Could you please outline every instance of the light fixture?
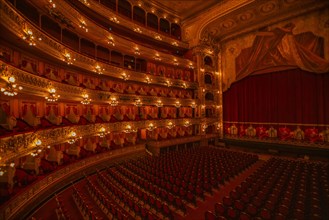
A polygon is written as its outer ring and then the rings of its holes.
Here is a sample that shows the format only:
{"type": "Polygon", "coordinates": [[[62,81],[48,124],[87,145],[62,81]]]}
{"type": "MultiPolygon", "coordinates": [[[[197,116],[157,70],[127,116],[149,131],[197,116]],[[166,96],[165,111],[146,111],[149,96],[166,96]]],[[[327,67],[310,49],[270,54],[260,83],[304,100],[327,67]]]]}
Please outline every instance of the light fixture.
{"type": "Polygon", "coordinates": [[[110,104],[112,106],[117,106],[118,104],[118,102],[114,96],[112,99],[111,97],[110,104]]]}
{"type": "Polygon", "coordinates": [[[132,29],[134,30],[134,31],[138,33],[142,33],[142,30],[138,27],[136,27],[132,29]]]}
{"type": "MultiPolygon", "coordinates": [[[[30,46],[34,46],[36,45],[35,41],[35,37],[31,29],[27,29],[23,31],[25,32],[24,33],[22,39],[26,41],[30,46]]],[[[43,39],[40,37],[37,39],[41,41],[43,39]]]]}
{"type": "Polygon", "coordinates": [[[49,96],[46,96],[45,99],[49,102],[56,102],[60,96],[61,95],[56,94],[56,89],[54,88],[50,88],[49,91],[49,96]]]}
{"type": "Polygon", "coordinates": [[[157,40],[160,40],[161,42],[162,39],[160,35],[155,35],[155,37],[153,37],[157,40]]]}
{"type": "Polygon", "coordinates": [[[134,53],[134,54],[139,55],[140,55],[140,52],[138,47],[136,47],[134,53]]]}
{"type": "Polygon", "coordinates": [[[155,60],[160,61],[161,61],[160,55],[158,54],[156,54],[154,58],[155,60]]]}
{"type": "Polygon", "coordinates": [[[151,80],[147,75],[145,79],[148,84],[150,84],[152,80],[151,80]]]}
{"type": "Polygon", "coordinates": [[[204,68],[200,68],[200,71],[203,72],[206,70],[204,68]]]}
{"type": "Polygon", "coordinates": [[[178,66],[179,64],[176,58],[175,58],[173,62],[175,66],[178,66]]]}
{"type": "Polygon", "coordinates": [[[126,125],[125,130],[124,128],[123,132],[128,133],[133,133],[138,131],[136,129],[132,129],[131,125],[126,125]]]}
{"type": "Polygon", "coordinates": [[[83,94],[83,101],[82,99],[81,104],[86,105],[90,104],[91,100],[92,99],[90,99],[88,94],[83,94]]]}
{"type": "Polygon", "coordinates": [[[23,87],[22,86],[18,86],[15,82],[16,80],[14,76],[9,76],[7,80],[6,81],[6,85],[5,87],[1,87],[0,90],[5,95],[10,96],[14,96],[18,94],[18,91],[23,89],[23,87]]]}
{"type": "Polygon", "coordinates": [[[204,124],[201,126],[202,128],[203,133],[206,129],[207,129],[208,125],[204,124]]]}
{"type": "Polygon", "coordinates": [[[115,46],[114,40],[112,36],[109,36],[108,39],[108,44],[112,45],[110,46],[115,46]]]}
{"type": "Polygon", "coordinates": [[[191,108],[196,108],[196,103],[194,102],[192,103],[191,104],[191,108]]]}
{"type": "Polygon", "coordinates": [[[184,124],[185,127],[189,127],[191,125],[190,122],[191,121],[185,121],[184,124]]]}
{"type": "Polygon", "coordinates": [[[33,152],[30,153],[31,156],[35,157],[39,155],[42,151],[42,146],[41,148],[42,142],[40,139],[36,139],[34,143],[35,144],[35,148],[33,152]]]}
{"type": "Polygon", "coordinates": [[[79,27],[83,29],[87,32],[88,32],[88,30],[86,22],[83,20],[82,19],[79,25],[79,27]]]}
{"type": "Polygon", "coordinates": [[[171,86],[171,82],[168,80],[167,79],[166,83],[169,88],[171,86]]]}
{"type": "Polygon", "coordinates": [[[174,46],[178,46],[178,44],[175,40],[174,42],[172,42],[173,47],[174,46]]]}
{"type": "Polygon", "coordinates": [[[175,105],[176,108],[180,108],[181,107],[181,103],[178,101],[176,101],[174,105],[175,105]]]}
{"type": "Polygon", "coordinates": [[[124,72],[121,74],[123,80],[125,80],[125,81],[129,79],[130,75],[129,75],[124,72]]]}
{"type": "Polygon", "coordinates": [[[74,60],[75,62],[75,58],[72,58],[70,52],[69,54],[68,52],[64,54],[64,61],[69,65],[73,63],[74,60]]]}
{"type": "Polygon", "coordinates": [[[78,142],[76,141],[80,139],[83,137],[77,137],[77,135],[75,131],[71,131],[69,135],[69,138],[67,142],[70,144],[75,144],[73,143],[78,142]]]}
{"type": "Polygon", "coordinates": [[[83,3],[88,6],[90,5],[87,0],[83,0],[83,3]]]}
{"type": "Polygon", "coordinates": [[[106,132],[106,129],[103,127],[101,127],[99,133],[97,135],[102,138],[103,137],[104,137],[109,133],[111,132],[106,132]]]}
{"type": "Polygon", "coordinates": [[[140,99],[139,99],[135,100],[135,101],[134,105],[138,107],[141,107],[143,105],[140,99]]]}
{"type": "Polygon", "coordinates": [[[187,87],[186,83],[182,83],[184,84],[182,85],[185,90],[187,87]]]}
{"type": "Polygon", "coordinates": [[[101,75],[101,73],[102,75],[104,70],[106,70],[99,65],[96,65],[95,68],[94,72],[95,72],[101,75]]]}
{"type": "Polygon", "coordinates": [[[111,17],[110,20],[113,22],[118,24],[119,23],[121,22],[116,18],[118,17],[113,16],[115,17],[111,17]]]}
{"type": "Polygon", "coordinates": [[[52,2],[54,1],[50,0],[49,1],[49,2],[53,8],[56,8],[56,4],[52,2]]]}
{"type": "Polygon", "coordinates": [[[188,67],[191,69],[194,69],[194,67],[192,63],[189,63],[188,67]]]}
{"type": "Polygon", "coordinates": [[[146,129],[149,131],[152,131],[156,128],[153,123],[150,123],[146,129]]]}
{"type": "Polygon", "coordinates": [[[160,100],[159,100],[154,104],[158,107],[162,107],[163,105],[162,101],[160,100]]]}
{"type": "Polygon", "coordinates": [[[169,129],[171,129],[176,126],[170,121],[170,123],[169,121],[166,127],[169,129]]]}

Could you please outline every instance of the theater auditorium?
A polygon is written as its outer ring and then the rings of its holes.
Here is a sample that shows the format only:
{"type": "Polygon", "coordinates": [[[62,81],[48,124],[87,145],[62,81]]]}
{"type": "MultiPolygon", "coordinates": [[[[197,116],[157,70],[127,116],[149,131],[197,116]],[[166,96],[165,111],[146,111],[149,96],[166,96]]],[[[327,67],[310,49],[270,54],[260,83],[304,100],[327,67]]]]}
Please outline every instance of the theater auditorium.
{"type": "Polygon", "coordinates": [[[0,0],[0,220],[7,220],[222,220],[291,220],[329,220],[329,1],[323,0],[0,0]]]}

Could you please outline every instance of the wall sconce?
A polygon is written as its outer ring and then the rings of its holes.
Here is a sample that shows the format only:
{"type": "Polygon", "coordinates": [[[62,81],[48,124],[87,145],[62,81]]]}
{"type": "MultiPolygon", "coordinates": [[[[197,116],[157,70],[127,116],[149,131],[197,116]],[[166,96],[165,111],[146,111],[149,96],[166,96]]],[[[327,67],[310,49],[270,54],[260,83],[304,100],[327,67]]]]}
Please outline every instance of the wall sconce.
{"type": "Polygon", "coordinates": [[[162,101],[160,100],[159,100],[154,104],[158,107],[162,107],[163,105],[162,101]]]}
{"type": "Polygon", "coordinates": [[[143,105],[140,99],[139,99],[135,100],[135,101],[134,105],[138,107],[141,107],[143,105]]]}
{"type": "Polygon", "coordinates": [[[56,4],[52,2],[54,1],[53,0],[49,0],[49,2],[53,8],[56,8],[56,4]]]}
{"type": "Polygon", "coordinates": [[[15,82],[16,80],[14,76],[9,76],[7,80],[6,81],[6,86],[4,87],[2,87],[1,86],[0,91],[4,93],[4,95],[10,96],[14,96],[18,94],[17,92],[20,90],[24,89],[23,88],[22,86],[18,86],[15,82]]]}
{"type": "Polygon", "coordinates": [[[192,63],[189,63],[188,67],[191,69],[194,69],[194,67],[192,63]]]}
{"type": "Polygon", "coordinates": [[[139,55],[140,55],[139,47],[138,49],[136,46],[134,53],[134,54],[139,55]]]}
{"type": "Polygon", "coordinates": [[[71,131],[69,135],[69,138],[67,142],[70,144],[75,144],[73,143],[78,142],[76,141],[80,139],[83,137],[77,137],[77,136],[76,132],[72,131],[71,131]]]}
{"type": "Polygon", "coordinates": [[[82,20],[79,25],[79,27],[83,29],[87,32],[88,32],[88,29],[85,21],[83,20],[82,20]]]}
{"type": "Polygon", "coordinates": [[[111,36],[109,37],[108,38],[108,44],[112,46],[115,46],[114,40],[112,36],[111,36]]]}
{"type": "Polygon", "coordinates": [[[175,105],[176,108],[180,108],[181,107],[181,103],[178,101],[176,101],[174,105],[175,105]]]}
{"type": "Polygon", "coordinates": [[[173,64],[176,66],[180,65],[179,64],[177,60],[178,59],[174,59],[173,64]]]}
{"type": "Polygon", "coordinates": [[[54,88],[50,88],[49,91],[49,96],[45,97],[45,99],[49,102],[56,102],[60,96],[61,95],[56,94],[56,89],[54,88]]]}
{"type": "Polygon", "coordinates": [[[99,74],[103,74],[103,71],[106,70],[99,65],[96,65],[95,68],[94,72],[98,73],[99,74]]]}
{"type": "Polygon", "coordinates": [[[127,125],[125,129],[124,128],[123,132],[128,133],[133,133],[138,131],[136,129],[132,129],[131,125],[127,125]]]}
{"type": "Polygon", "coordinates": [[[174,46],[178,46],[178,44],[175,40],[174,42],[172,42],[173,47],[174,46]]]}
{"type": "Polygon", "coordinates": [[[166,83],[169,88],[171,86],[171,82],[168,80],[167,79],[166,83]]]}
{"type": "Polygon", "coordinates": [[[125,80],[125,81],[129,79],[130,75],[129,75],[124,72],[121,74],[123,80],[125,80]]]}
{"type": "Polygon", "coordinates": [[[162,39],[160,35],[155,35],[155,37],[153,37],[157,40],[160,40],[161,42],[162,39]]]}
{"type": "Polygon", "coordinates": [[[134,30],[134,31],[138,33],[142,33],[142,30],[138,27],[136,27],[132,29],[134,30]]]}
{"type": "Polygon", "coordinates": [[[170,123],[169,121],[166,127],[169,129],[171,129],[176,126],[170,121],[170,123]]]}
{"type": "Polygon", "coordinates": [[[88,94],[83,94],[83,101],[82,99],[81,104],[86,105],[90,104],[91,100],[92,99],[90,99],[88,94]]]}
{"type": "Polygon", "coordinates": [[[110,104],[112,106],[117,106],[118,104],[118,102],[114,96],[112,99],[111,97],[110,104]]]}
{"type": "Polygon", "coordinates": [[[202,131],[205,132],[206,128],[207,130],[208,125],[204,124],[202,126],[202,131]]]}
{"type": "Polygon", "coordinates": [[[158,54],[156,54],[154,58],[155,60],[160,61],[161,61],[160,55],[158,54]]]}
{"type": "Polygon", "coordinates": [[[147,76],[145,79],[148,84],[150,84],[152,80],[147,76]]]}
{"type": "Polygon", "coordinates": [[[111,132],[106,132],[106,129],[103,127],[101,127],[100,131],[97,135],[102,138],[106,136],[106,135],[110,133],[111,132]]]}
{"type": "Polygon", "coordinates": [[[88,6],[90,5],[87,0],[83,0],[83,3],[88,6]]]}
{"type": "Polygon", "coordinates": [[[118,24],[119,23],[120,23],[118,19],[116,17],[112,17],[109,19],[113,22],[118,24]]]}
{"type": "Polygon", "coordinates": [[[195,102],[194,102],[192,103],[191,104],[191,108],[196,108],[196,106],[197,106],[195,102]]]}
{"type": "Polygon", "coordinates": [[[72,58],[70,53],[65,53],[64,56],[64,61],[69,65],[73,63],[74,60],[75,62],[75,58],[72,58]]]}
{"type": "Polygon", "coordinates": [[[149,131],[153,131],[156,127],[152,124],[154,123],[150,123],[146,129],[149,131]]]}
{"type": "Polygon", "coordinates": [[[203,72],[206,70],[204,68],[200,68],[200,71],[203,72]]]}
{"type": "Polygon", "coordinates": [[[191,125],[190,122],[191,121],[185,121],[184,124],[185,127],[189,127],[191,125]]]}
{"type": "Polygon", "coordinates": [[[182,86],[185,90],[187,87],[186,82],[185,84],[184,82],[182,86]]]}

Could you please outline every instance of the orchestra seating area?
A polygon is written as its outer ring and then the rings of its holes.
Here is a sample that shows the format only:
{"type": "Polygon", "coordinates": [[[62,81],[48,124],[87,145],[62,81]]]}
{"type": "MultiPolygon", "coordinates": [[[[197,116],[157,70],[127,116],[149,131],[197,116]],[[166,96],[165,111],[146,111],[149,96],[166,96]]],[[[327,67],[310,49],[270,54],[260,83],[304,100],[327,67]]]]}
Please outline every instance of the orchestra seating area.
{"type": "Polygon", "coordinates": [[[265,162],[262,166],[239,185],[225,197],[215,205],[214,212],[208,210],[205,214],[206,220],[215,219],[299,219],[324,219],[329,216],[328,208],[329,206],[329,166],[327,163],[315,162],[308,162],[284,159],[277,158],[273,158],[265,162]]]}

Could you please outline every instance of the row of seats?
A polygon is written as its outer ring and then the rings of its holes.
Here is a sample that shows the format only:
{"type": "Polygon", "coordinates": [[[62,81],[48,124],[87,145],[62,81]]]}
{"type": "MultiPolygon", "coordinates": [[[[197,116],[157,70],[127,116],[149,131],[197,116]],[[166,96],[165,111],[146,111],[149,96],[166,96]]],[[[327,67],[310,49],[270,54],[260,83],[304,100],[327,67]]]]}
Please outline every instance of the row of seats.
{"type": "Polygon", "coordinates": [[[315,163],[275,158],[273,158],[268,161],[251,175],[243,182],[230,192],[229,196],[224,197],[223,200],[215,205],[215,212],[208,211],[205,214],[206,219],[221,219],[222,217],[232,219],[252,219],[256,218],[265,219],[323,219],[323,216],[328,216],[329,214],[327,207],[329,207],[329,165],[325,163],[315,163]]]}

